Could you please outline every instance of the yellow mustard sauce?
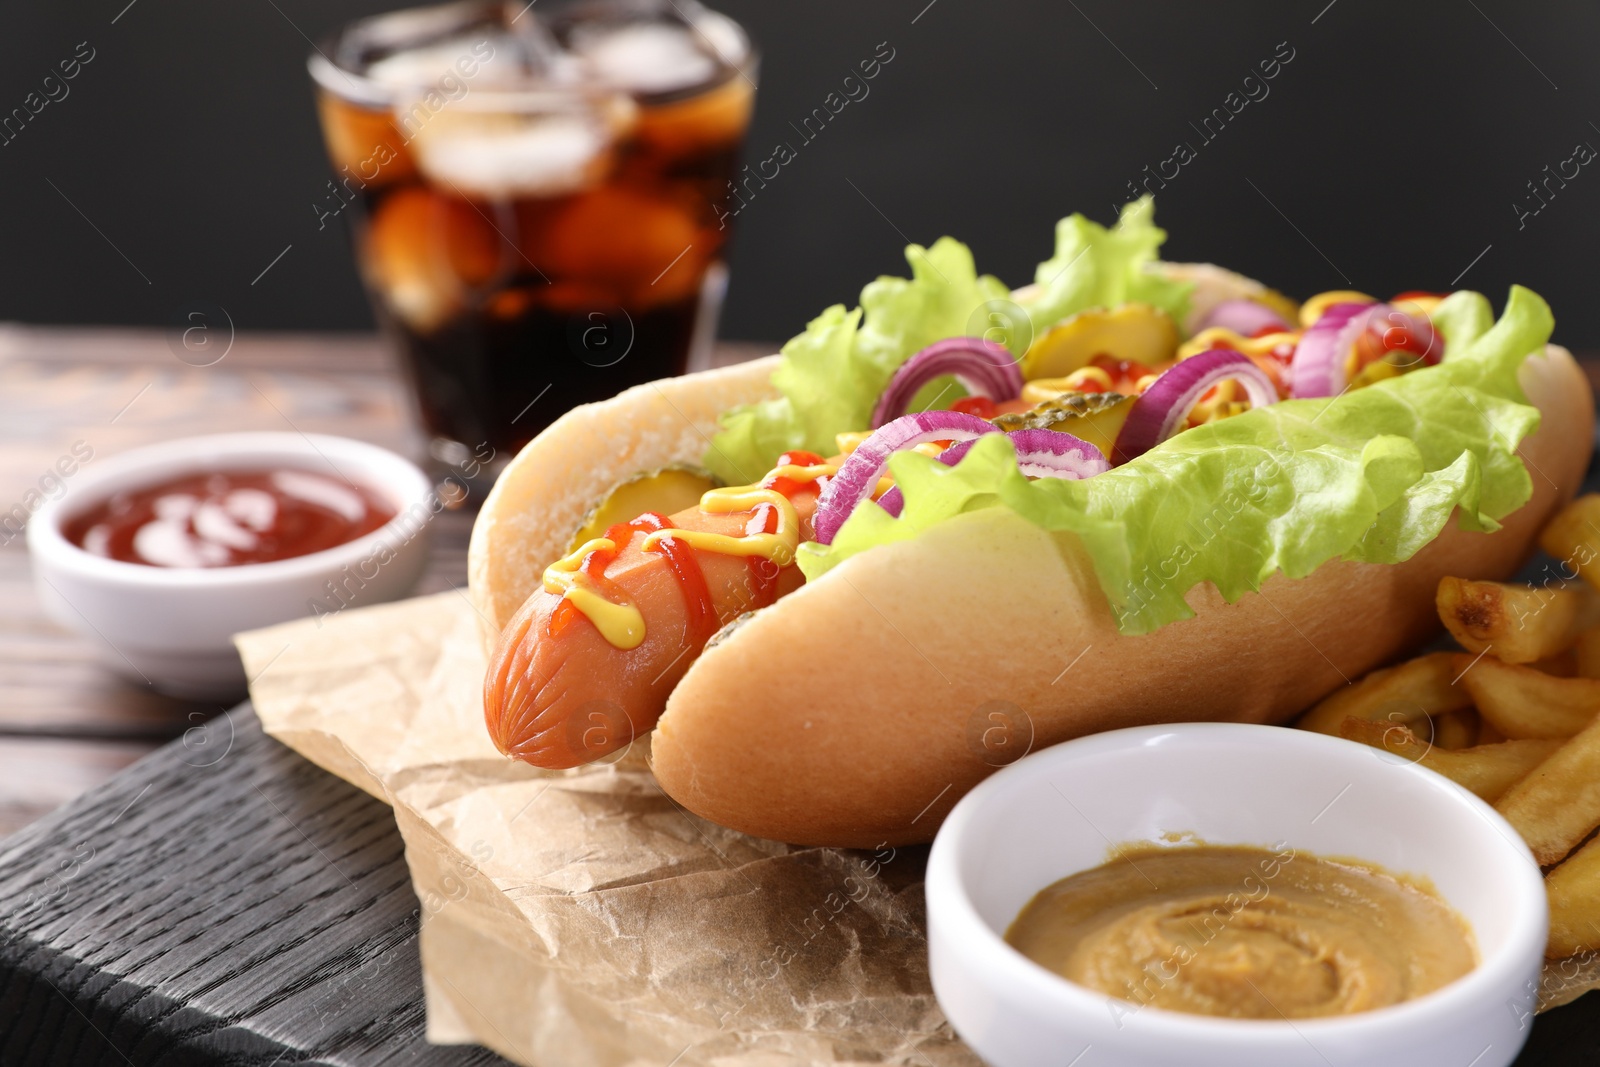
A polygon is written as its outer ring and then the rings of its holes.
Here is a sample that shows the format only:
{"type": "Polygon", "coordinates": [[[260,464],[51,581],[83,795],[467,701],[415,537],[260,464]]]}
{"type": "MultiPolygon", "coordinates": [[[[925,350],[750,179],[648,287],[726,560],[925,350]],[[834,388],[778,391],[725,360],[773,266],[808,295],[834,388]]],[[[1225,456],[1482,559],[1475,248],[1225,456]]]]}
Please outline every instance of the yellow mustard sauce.
{"type": "Polygon", "coordinates": [[[543,588],[549,593],[558,593],[591,621],[608,643],[622,650],[631,650],[643,642],[646,632],[643,616],[631,600],[613,601],[599,592],[581,568],[584,557],[595,551],[615,551],[616,544],[608,538],[597,538],[586,542],[548,567],[543,574],[543,588]]]}
{"type": "MultiPolygon", "coordinates": [[[[763,479],[764,482],[780,478],[785,478],[800,484],[812,482],[824,477],[831,477],[837,473],[837,466],[825,463],[816,465],[785,465],[776,468],[763,479]]],[[[740,490],[724,490],[736,492],[740,490]]],[[[753,487],[742,487],[747,489],[753,487]]]]}
{"type": "Polygon", "coordinates": [[[1257,338],[1244,336],[1226,327],[1212,327],[1202,331],[1186,342],[1177,351],[1177,360],[1182,360],[1215,347],[1222,347],[1234,350],[1251,357],[1264,356],[1283,344],[1295,345],[1301,340],[1297,333],[1285,331],[1268,334],[1257,338]]]}
{"type": "Polygon", "coordinates": [[[1478,964],[1477,948],[1470,926],[1430,885],[1357,861],[1319,857],[1281,845],[1274,851],[1252,847],[1200,845],[1188,847],[1131,846],[1103,866],[1071,875],[1043,889],[1025,906],[1005,933],[1006,940],[1030,959],[1080,985],[1129,1002],[1126,1014],[1145,1006],[1222,1017],[1263,1019],[1328,1017],[1372,1010],[1418,998],[1463,976],[1478,964]]]}
{"type": "Polygon", "coordinates": [[[777,508],[779,519],[777,530],[772,533],[750,534],[737,536],[672,528],[653,532],[646,537],[642,547],[649,552],[662,540],[669,537],[682,541],[697,549],[741,557],[763,556],[780,567],[792,564],[799,541],[799,519],[792,503],[777,490],[748,487],[713,489],[702,496],[699,508],[707,514],[731,514],[754,510],[765,503],[777,508]]]}
{"type": "MultiPolygon", "coordinates": [[[[699,550],[739,557],[763,557],[781,568],[793,564],[800,539],[800,520],[792,502],[779,491],[752,485],[714,489],[702,495],[699,506],[703,513],[718,515],[752,512],[764,505],[773,506],[779,518],[774,532],[738,536],[701,531],[667,528],[649,533],[642,544],[643,551],[652,551],[666,538],[679,540],[699,550]]],[[[593,551],[615,551],[616,544],[606,537],[590,540],[548,567],[543,576],[543,589],[558,594],[592,622],[607,642],[623,651],[634,649],[644,641],[647,632],[642,614],[630,599],[612,600],[596,589],[582,569],[582,560],[593,551]]],[[[784,478],[800,484],[835,475],[837,468],[832,463],[806,466],[786,465],[776,469],[763,481],[784,478]]]]}

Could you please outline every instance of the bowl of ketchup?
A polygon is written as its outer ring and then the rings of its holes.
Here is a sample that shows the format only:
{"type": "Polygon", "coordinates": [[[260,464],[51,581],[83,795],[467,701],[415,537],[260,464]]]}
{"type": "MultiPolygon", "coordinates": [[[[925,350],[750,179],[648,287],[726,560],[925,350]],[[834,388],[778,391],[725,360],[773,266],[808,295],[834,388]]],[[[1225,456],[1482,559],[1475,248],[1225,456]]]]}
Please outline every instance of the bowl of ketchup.
{"type": "Polygon", "coordinates": [[[243,696],[247,679],[231,640],[233,634],[311,615],[323,622],[349,608],[397,599],[411,592],[426,562],[429,525],[443,506],[423,472],[401,456],[373,445],[339,437],[290,433],[240,433],[188,438],[136,449],[97,463],[29,522],[28,543],[38,592],[50,616],[99,645],[108,666],[131,680],[182,698],[221,701],[243,696]]]}

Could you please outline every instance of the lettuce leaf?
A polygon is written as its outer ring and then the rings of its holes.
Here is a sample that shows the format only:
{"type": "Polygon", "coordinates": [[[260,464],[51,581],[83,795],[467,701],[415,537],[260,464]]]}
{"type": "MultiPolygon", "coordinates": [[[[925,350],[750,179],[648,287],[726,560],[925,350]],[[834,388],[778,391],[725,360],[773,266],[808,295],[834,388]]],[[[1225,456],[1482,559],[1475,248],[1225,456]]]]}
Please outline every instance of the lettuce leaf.
{"type": "Polygon", "coordinates": [[[740,485],[758,480],[781,452],[800,448],[832,455],[837,433],[868,427],[873,407],[896,368],[913,354],[935,341],[968,333],[970,322],[988,301],[1007,299],[1010,290],[996,278],[977,275],[971,251],[964,245],[945,236],[926,249],[913,244],[905,252],[913,278],[880,277],[862,290],[860,308],[847,312],[841,304],[828,308],[782,348],[783,360],[771,378],[781,397],[726,412],[703,463],[725,481],[740,485]]]}
{"type": "Polygon", "coordinates": [[[1132,462],[1085,481],[1029,480],[1018,472],[1011,444],[1001,434],[982,438],[953,469],[917,453],[900,453],[889,463],[906,502],[898,520],[877,507],[859,507],[829,546],[802,545],[799,565],[811,581],[859,551],[912,537],[949,516],[986,507],[1008,507],[1042,528],[1079,535],[1123,633],[1145,633],[1193,614],[1183,598],[1194,586],[1211,581],[1231,603],[1278,571],[1301,578],[1334,558],[1376,563],[1403,562],[1440,534],[1453,511],[1464,529],[1488,532],[1531,496],[1531,479],[1514,449],[1540,422],[1516,382],[1517,369],[1549,339],[1554,322],[1545,301],[1525,288],[1513,287],[1502,317],[1491,326],[1487,302],[1479,293],[1455,293],[1435,313],[1448,344],[1442,363],[1329,399],[1286,401],[1181,433],[1132,462]]]}
{"type": "MultiPolygon", "coordinates": [[[[729,483],[749,483],[763,475],[781,452],[800,448],[832,455],[837,433],[868,428],[871,411],[894,371],[917,351],[944,338],[985,333],[996,315],[1009,322],[1017,305],[1026,312],[1031,328],[1005,330],[1005,337],[1019,349],[1054,322],[1090,307],[1113,307],[1130,300],[1146,301],[1169,311],[1181,323],[1190,287],[1150,273],[1165,233],[1153,225],[1153,201],[1148,197],[1125,206],[1117,226],[1107,229],[1076,214],[1058,223],[1056,254],[1038,268],[1039,289],[1014,304],[1010,290],[995,277],[977,274],[971,250],[948,236],[926,248],[914,244],[905,251],[912,278],[881,277],[864,287],[859,308],[829,307],[781,349],[783,360],[771,379],[780,397],[726,412],[702,462],[729,483]]],[[[918,396],[914,409],[942,401],[946,407],[964,394],[935,381],[918,396]]]]}
{"type": "Polygon", "coordinates": [[[1036,292],[1019,300],[1038,331],[1090,307],[1114,308],[1128,302],[1144,302],[1166,311],[1180,327],[1187,315],[1190,284],[1173,281],[1153,272],[1166,233],[1154,225],[1153,198],[1148,195],[1123,205],[1116,227],[1107,229],[1077,213],[1057,223],[1055,255],[1036,269],[1036,292]]]}

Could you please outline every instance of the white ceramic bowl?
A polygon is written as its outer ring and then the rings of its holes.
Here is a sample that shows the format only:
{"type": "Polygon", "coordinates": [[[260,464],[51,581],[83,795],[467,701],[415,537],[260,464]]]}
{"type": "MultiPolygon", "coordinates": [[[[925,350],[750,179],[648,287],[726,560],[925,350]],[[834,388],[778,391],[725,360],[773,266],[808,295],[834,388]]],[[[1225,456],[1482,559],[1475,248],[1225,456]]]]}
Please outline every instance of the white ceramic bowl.
{"type": "Polygon", "coordinates": [[[955,1029],[988,1063],[1003,1067],[1185,1064],[1189,1067],[1347,1067],[1505,1067],[1527,1039],[1548,924],[1546,899],[1538,867],[1517,834],[1493,809],[1445,778],[1376,750],[1320,734],[1266,726],[1199,723],[1145,727],[1094,735],[1038,752],[995,774],[961,801],[943,825],[931,851],[926,883],[931,973],[935,993],[955,1029]],[[1268,846],[1283,840],[1298,851],[1365,860],[1397,873],[1425,876],[1472,927],[1482,961],[1474,971],[1440,990],[1389,1008],[1337,1018],[1289,1021],[1228,1020],[1139,1007],[1066,981],[1006,945],[1001,934],[1036,892],[1063,877],[1104,864],[1113,843],[1154,842],[1172,831],[1195,833],[1208,843],[1268,846]]]}
{"type": "Polygon", "coordinates": [[[51,617],[95,642],[114,671],[173,695],[198,700],[226,700],[243,695],[246,679],[230,635],[291,619],[400,598],[412,590],[426,563],[429,528],[438,501],[427,478],[413,463],[383,448],[346,438],[287,433],[222,434],[169,441],[98,460],[70,480],[65,494],[41,508],[28,523],[27,537],[38,594],[51,617]],[[372,489],[396,508],[396,518],[368,535],[324,551],[273,562],[211,569],[174,569],[127,563],[92,555],[65,539],[63,524],[118,491],[141,488],[179,476],[207,471],[290,467],[338,473],[372,489]]]}

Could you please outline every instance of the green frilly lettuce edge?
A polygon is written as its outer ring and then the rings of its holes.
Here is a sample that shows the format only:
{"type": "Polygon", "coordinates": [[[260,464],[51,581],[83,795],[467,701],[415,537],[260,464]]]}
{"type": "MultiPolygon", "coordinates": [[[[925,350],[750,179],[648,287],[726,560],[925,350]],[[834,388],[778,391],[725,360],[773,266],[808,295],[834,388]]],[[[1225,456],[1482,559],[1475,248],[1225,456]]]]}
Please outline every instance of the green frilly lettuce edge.
{"type": "MultiPolygon", "coordinates": [[[[954,336],[985,336],[1005,344],[1019,357],[1033,337],[1062,319],[1090,307],[1114,307],[1129,301],[1147,302],[1166,310],[1180,324],[1185,318],[1191,285],[1168,280],[1152,270],[1166,233],[1153,224],[1153,202],[1147,197],[1124,206],[1118,223],[1109,229],[1076,214],[1057,223],[1055,255],[1037,268],[1035,288],[1018,300],[998,278],[977,274],[971,250],[947,236],[927,248],[913,244],[905,251],[912,278],[880,277],[863,288],[858,309],[830,306],[785,346],[771,382],[781,396],[726,412],[704,458],[705,465],[728,483],[747,483],[759,478],[782,452],[799,448],[832,455],[837,433],[868,428],[873,407],[897,368],[923,347],[954,336]]],[[[931,383],[913,402],[913,410],[949,406],[965,394],[949,378],[931,383]]]]}
{"type": "Polygon", "coordinates": [[[1087,551],[1122,633],[1139,635],[1193,614],[1184,597],[1194,586],[1211,581],[1231,603],[1278,572],[1301,578],[1332,559],[1394,564],[1409,558],[1440,534],[1453,511],[1463,529],[1488,532],[1532,495],[1531,479],[1514,450],[1540,421],[1517,384],[1517,368],[1549,339],[1554,322],[1547,304],[1532,291],[1514,286],[1498,323],[1481,293],[1457,292],[1440,305],[1433,318],[1448,342],[1442,363],[1329,399],[1291,400],[1183,432],[1130,463],[1083,481],[1029,480],[1019,473],[1011,443],[1000,434],[981,439],[955,468],[914,452],[897,454],[889,464],[905,498],[899,519],[870,504],[859,507],[829,545],[803,544],[798,562],[811,581],[846,559],[879,545],[911,538],[949,516],[986,507],[1006,507],[1046,530],[1075,532],[1087,551]]]}

